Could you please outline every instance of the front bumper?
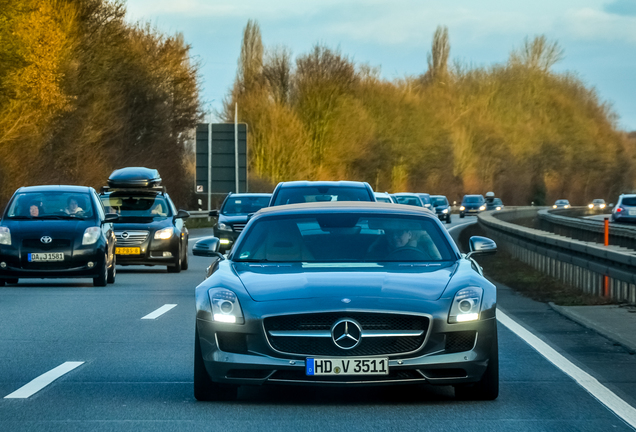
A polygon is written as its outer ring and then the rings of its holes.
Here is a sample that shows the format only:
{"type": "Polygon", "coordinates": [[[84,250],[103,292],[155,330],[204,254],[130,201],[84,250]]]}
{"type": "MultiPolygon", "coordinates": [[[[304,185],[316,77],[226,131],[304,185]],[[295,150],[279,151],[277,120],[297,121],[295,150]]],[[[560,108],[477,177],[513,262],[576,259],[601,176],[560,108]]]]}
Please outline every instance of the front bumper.
{"type": "Polygon", "coordinates": [[[139,244],[124,246],[127,247],[139,247],[142,253],[138,255],[131,255],[117,254],[117,265],[158,265],[175,266],[178,259],[179,247],[181,240],[179,236],[173,235],[170,239],[164,240],[160,240],[154,239],[154,232],[151,232],[147,240],[139,244]],[[163,256],[165,252],[169,252],[170,256],[163,256]]]}
{"type": "MultiPolygon", "coordinates": [[[[242,325],[224,324],[197,318],[199,341],[205,366],[213,382],[241,385],[287,384],[308,385],[345,385],[350,386],[373,385],[389,385],[423,383],[435,385],[449,385],[476,382],[480,380],[487,367],[496,333],[496,321],[495,317],[470,323],[448,324],[445,319],[432,319],[425,342],[417,351],[409,354],[372,355],[372,357],[389,357],[389,376],[306,376],[305,363],[307,356],[277,352],[269,345],[262,326],[255,322],[242,325]],[[474,332],[474,342],[463,351],[455,352],[446,348],[450,333],[460,334],[474,332]],[[227,334],[235,335],[235,342],[241,339],[241,343],[227,344],[227,334]]],[[[311,356],[330,358],[334,356],[311,356]]]]}
{"type": "Polygon", "coordinates": [[[92,278],[100,276],[105,258],[106,249],[103,245],[99,247],[91,249],[86,248],[69,251],[64,251],[65,259],[63,262],[50,263],[27,263],[25,256],[28,252],[21,252],[17,248],[3,247],[0,251],[0,263],[7,263],[5,268],[0,267],[0,279],[31,278],[92,278]],[[89,262],[93,262],[93,266],[89,268],[89,262]]]}

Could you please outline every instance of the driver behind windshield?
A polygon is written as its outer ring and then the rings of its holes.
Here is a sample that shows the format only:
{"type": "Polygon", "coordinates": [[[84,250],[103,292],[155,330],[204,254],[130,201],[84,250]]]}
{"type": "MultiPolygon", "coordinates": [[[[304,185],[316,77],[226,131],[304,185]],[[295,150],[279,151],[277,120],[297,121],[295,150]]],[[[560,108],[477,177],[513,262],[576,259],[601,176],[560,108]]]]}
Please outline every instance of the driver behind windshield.
{"type": "Polygon", "coordinates": [[[84,211],[79,205],[78,198],[73,196],[72,196],[68,198],[67,203],[67,207],[65,210],[66,214],[73,215],[84,211]]]}

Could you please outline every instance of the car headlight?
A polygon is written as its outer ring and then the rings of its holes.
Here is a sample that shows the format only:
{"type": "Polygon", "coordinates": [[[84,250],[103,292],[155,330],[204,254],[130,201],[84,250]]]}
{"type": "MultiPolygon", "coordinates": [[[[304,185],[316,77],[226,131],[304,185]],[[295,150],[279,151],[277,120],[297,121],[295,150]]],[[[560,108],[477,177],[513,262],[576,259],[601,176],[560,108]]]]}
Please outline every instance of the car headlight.
{"type": "Polygon", "coordinates": [[[486,210],[486,206],[483,206],[483,205],[479,207],[479,210],[482,211],[486,210]]]}
{"type": "Polygon", "coordinates": [[[464,206],[460,206],[460,211],[464,211],[465,209],[465,207],[464,206]]]}
{"type": "Polygon", "coordinates": [[[587,206],[591,209],[595,208],[594,207],[594,204],[590,204],[587,206]]]}
{"type": "Polygon", "coordinates": [[[239,302],[235,293],[225,288],[211,288],[208,293],[212,307],[213,320],[217,322],[240,324],[244,324],[244,319],[239,302]]]}
{"type": "Polygon", "coordinates": [[[501,210],[501,208],[502,207],[498,206],[497,205],[496,210],[501,210]]]}
{"type": "Polygon", "coordinates": [[[459,290],[454,297],[451,307],[448,319],[448,323],[458,323],[478,320],[480,311],[483,289],[479,287],[470,287],[459,290]]]}
{"type": "Polygon", "coordinates": [[[606,204],[601,204],[600,207],[602,209],[604,209],[606,206],[606,204]]]}
{"type": "Polygon", "coordinates": [[[443,208],[442,213],[447,214],[448,213],[448,209],[444,209],[443,208]]]}
{"type": "Polygon", "coordinates": [[[82,241],[82,245],[90,245],[96,243],[99,238],[101,234],[101,228],[99,227],[90,227],[85,230],[82,241]]]}
{"type": "Polygon", "coordinates": [[[570,206],[569,205],[565,205],[564,208],[569,208],[570,206]]]}
{"type": "Polygon", "coordinates": [[[557,208],[557,205],[553,205],[553,208],[557,208]]]}
{"type": "Polygon", "coordinates": [[[156,231],[154,237],[155,240],[166,240],[171,238],[173,234],[173,228],[169,227],[156,231]]]}
{"type": "Polygon", "coordinates": [[[224,223],[219,223],[218,225],[218,229],[224,231],[232,231],[232,227],[231,226],[224,223]]]}
{"type": "Polygon", "coordinates": [[[5,245],[11,245],[11,237],[9,228],[5,227],[0,227],[0,244],[5,245]]]}

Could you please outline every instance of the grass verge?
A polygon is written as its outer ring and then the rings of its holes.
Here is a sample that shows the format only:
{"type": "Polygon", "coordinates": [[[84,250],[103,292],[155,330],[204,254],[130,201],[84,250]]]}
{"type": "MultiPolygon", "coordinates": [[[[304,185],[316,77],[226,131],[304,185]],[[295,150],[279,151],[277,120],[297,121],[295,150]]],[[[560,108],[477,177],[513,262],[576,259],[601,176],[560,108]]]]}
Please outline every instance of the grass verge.
{"type": "MultiPolygon", "coordinates": [[[[476,261],[483,267],[484,273],[488,278],[507,286],[519,293],[538,301],[545,302],[553,302],[559,305],[568,306],[612,304],[616,302],[609,298],[600,297],[583,292],[578,288],[566,284],[560,280],[544,274],[536,270],[532,267],[514,258],[504,251],[500,249],[495,255],[479,257],[475,257],[476,261]]],[[[466,253],[468,249],[468,241],[470,237],[475,235],[484,236],[484,231],[477,223],[464,229],[459,235],[459,248],[466,253]]]]}

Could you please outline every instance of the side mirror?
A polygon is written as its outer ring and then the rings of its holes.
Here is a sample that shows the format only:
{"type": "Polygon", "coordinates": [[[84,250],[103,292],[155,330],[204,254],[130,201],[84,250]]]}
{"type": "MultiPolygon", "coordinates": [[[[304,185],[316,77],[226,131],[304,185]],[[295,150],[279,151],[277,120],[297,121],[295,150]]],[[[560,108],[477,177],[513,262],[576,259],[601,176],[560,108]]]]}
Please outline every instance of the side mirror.
{"type": "Polygon", "coordinates": [[[190,217],[190,213],[184,210],[180,209],[175,216],[175,219],[186,219],[190,217]]]}
{"type": "Polygon", "coordinates": [[[216,237],[205,237],[195,243],[192,250],[194,256],[215,257],[223,259],[223,255],[219,252],[220,240],[216,237]]]}
{"type": "Polygon", "coordinates": [[[116,213],[107,213],[106,215],[105,213],[104,223],[108,223],[117,222],[119,219],[119,215],[116,213]]]}
{"type": "Polygon", "coordinates": [[[497,250],[497,246],[495,242],[491,239],[484,237],[478,236],[474,236],[469,239],[469,244],[470,252],[465,256],[468,258],[474,255],[481,255],[494,254],[497,250]]]}
{"type": "Polygon", "coordinates": [[[613,208],[614,206],[613,202],[612,204],[611,202],[608,206],[609,208],[613,208]]]}
{"type": "Polygon", "coordinates": [[[212,217],[218,217],[219,215],[219,210],[217,209],[215,210],[213,210],[209,211],[208,215],[212,217]]]}

